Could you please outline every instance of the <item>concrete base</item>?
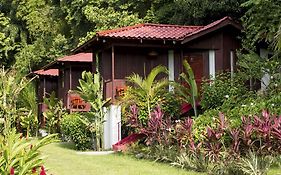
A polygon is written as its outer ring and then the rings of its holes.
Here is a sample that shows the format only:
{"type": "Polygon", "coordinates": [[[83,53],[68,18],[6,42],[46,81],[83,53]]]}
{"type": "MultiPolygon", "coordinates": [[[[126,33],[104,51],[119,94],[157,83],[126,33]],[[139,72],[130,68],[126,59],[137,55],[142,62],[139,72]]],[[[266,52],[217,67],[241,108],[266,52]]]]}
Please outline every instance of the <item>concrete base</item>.
{"type": "Polygon", "coordinates": [[[104,143],[105,149],[111,149],[113,144],[114,144],[121,140],[121,106],[114,105],[110,105],[109,109],[108,107],[105,113],[104,134],[104,143]]]}

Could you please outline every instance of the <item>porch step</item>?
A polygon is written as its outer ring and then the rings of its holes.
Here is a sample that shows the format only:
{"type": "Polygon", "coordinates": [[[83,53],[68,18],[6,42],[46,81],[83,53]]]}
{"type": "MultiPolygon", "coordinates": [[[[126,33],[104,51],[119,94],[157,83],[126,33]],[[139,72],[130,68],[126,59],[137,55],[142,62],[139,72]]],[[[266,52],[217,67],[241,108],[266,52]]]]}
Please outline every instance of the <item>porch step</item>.
{"type": "MultiPolygon", "coordinates": [[[[181,105],[181,114],[184,114],[188,112],[193,109],[191,104],[189,103],[185,103],[181,105]]],[[[197,107],[200,106],[200,102],[196,102],[196,105],[197,107]]]]}
{"type": "Polygon", "coordinates": [[[126,137],[115,144],[113,145],[112,146],[113,151],[125,151],[129,145],[136,142],[141,139],[145,137],[147,135],[140,133],[136,133],[132,134],[126,137]]]}

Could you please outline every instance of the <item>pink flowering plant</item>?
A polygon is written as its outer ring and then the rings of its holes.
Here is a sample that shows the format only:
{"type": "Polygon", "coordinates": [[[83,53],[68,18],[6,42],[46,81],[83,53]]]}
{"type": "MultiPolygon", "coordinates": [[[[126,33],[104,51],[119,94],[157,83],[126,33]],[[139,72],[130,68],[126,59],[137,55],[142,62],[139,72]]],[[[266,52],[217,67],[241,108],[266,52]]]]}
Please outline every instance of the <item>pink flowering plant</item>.
{"type": "MultiPolygon", "coordinates": [[[[251,152],[261,157],[280,155],[281,153],[281,115],[279,116],[270,114],[266,109],[260,115],[250,116],[241,116],[241,125],[237,127],[232,127],[227,117],[221,112],[210,126],[206,126],[204,131],[200,135],[200,137],[194,135],[195,127],[193,118],[188,118],[181,120],[172,121],[168,116],[166,118],[159,105],[151,114],[145,127],[142,127],[139,131],[147,136],[145,142],[152,149],[160,146],[165,154],[164,156],[168,155],[165,151],[169,150],[172,146],[177,153],[173,155],[177,157],[179,162],[184,161],[189,163],[188,167],[199,171],[206,170],[210,164],[218,164],[223,167],[232,165],[235,161],[239,162],[240,159],[245,157],[251,152]],[[189,158],[184,158],[185,154],[189,158]]],[[[133,112],[131,119],[131,126],[140,126],[137,120],[137,108],[133,107],[133,112]]],[[[153,149],[159,151],[152,154],[164,154],[158,149],[153,149]]],[[[183,166],[185,163],[174,163],[183,166]]],[[[175,158],[171,158],[167,160],[175,160],[175,158]]]]}

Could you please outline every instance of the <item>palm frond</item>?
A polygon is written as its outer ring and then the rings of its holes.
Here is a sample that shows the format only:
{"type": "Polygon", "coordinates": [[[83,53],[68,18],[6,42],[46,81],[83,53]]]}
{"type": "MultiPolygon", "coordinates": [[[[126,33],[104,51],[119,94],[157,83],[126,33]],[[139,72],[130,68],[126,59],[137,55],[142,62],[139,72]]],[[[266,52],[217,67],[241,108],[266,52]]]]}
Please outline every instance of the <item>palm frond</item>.
{"type": "Polygon", "coordinates": [[[146,83],[145,83],[148,89],[151,88],[157,76],[161,73],[168,74],[168,71],[166,67],[160,65],[152,69],[150,73],[149,74],[146,79],[146,83]]]}
{"type": "Polygon", "coordinates": [[[196,101],[198,97],[198,90],[194,74],[191,67],[185,59],[183,63],[183,64],[185,71],[180,74],[180,78],[183,80],[184,84],[188,85],[188,87],[184,86],[186,85],[175,84],[175,85],[177,92],[177,93],[183,101],[191,104],[194,110],[195,116],[197,116],[196,101]]]}
{"type": "Polygon", "coordinates": [[[129,83],[132,83],[133,86],[136,86],[140,88],[145,88],[143,86],[144,82],[142,81],[144,81],[142,77],[137,74],[134,74],[126,78],[129,83]]]}

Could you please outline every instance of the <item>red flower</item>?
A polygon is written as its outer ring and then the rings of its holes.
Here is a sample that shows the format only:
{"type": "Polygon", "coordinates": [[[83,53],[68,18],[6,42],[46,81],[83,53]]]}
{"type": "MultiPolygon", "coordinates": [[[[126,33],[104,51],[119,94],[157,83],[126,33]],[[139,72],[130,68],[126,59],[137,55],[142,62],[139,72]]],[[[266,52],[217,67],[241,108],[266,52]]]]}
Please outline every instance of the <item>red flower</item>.
{"type": "Polygon", "coordinates": [[[46,175],[46,173],[44,167],[45,166],[41,166],[41,170],[40,175],[46,175]]]}
{"type": "Polygon", "coordinates": [[[14,169],[13,166],[10,170],[10,175],[14,175],[14,169]]]}
{"type": "Polygon", "coordinates": [[[32,170],[32,174],[35,174],[36,172],[36,168],[35,166],[32,170]]]}

